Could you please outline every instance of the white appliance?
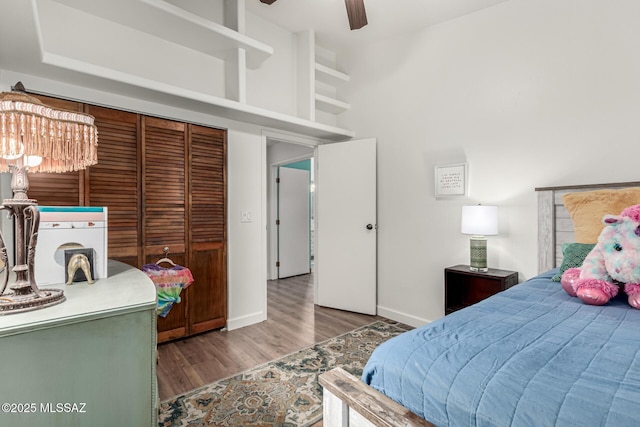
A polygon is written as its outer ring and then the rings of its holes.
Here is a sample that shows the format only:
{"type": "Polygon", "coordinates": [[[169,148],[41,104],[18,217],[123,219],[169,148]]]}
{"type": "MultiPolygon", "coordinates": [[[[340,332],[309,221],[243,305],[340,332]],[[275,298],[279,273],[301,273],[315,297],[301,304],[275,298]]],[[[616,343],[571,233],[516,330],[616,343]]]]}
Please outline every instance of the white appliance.
{"type": "Polygon", "coordinates": [[[93,272],[95,280],[107,277],[107,259],[108,255],[107,246],[107,207],[72,207],[38,206],[40,213],[40,220],[35,257],[35,280],[38,285],[60,284],[65,282],[65,250],[70,249],[93,248],[93,272]]]}

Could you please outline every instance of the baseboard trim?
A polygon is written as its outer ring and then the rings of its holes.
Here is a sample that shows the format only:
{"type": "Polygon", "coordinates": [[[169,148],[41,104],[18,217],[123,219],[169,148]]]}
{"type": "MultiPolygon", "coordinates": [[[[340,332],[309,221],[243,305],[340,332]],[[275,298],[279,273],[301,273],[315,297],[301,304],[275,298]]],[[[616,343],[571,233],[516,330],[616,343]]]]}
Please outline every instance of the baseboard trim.
{"type": "Polygon", "coordinates": [[[227,319],[227,330],[232,330],[259,323],[267,320],[266,312],[257,312],[248,315],[233,319],[227,319]]]}
{"type": "MultiPolygon", "coordinates": [[[[377,306],[377,315],[415,327],[419,327],[432,322],[433,320],[421,318],[381,306],[377,306]]],[[[239,318],[227,319],[227,330],[232,330],[259,323],[268,319],[265,312],[256,312],[239,318]]]]}
{"type": "Polygon", "coordinates": [[[415,316],[404,313],[381,306],[377,306],[377,314],[383,317],[399,322],[415,327],[419,327],[432,322],[432,320],[420,318],[415,316]]]}

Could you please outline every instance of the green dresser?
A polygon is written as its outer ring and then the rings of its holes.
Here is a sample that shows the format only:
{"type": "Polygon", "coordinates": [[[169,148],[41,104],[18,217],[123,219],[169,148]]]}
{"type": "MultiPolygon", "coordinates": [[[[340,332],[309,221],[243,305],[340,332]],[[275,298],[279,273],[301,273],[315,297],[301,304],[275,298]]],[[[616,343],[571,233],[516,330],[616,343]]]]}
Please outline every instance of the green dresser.
{"type": "Polygon", "coordinates": [[[129,426],[136,427],[157,426],[156,338],[156,294],[154,284],[139,270],[117,261],[109,261],[108,278],[98,280],[92,286],[84,282],[71,285],[50,285],[65,290],[66,301],[58,305],[30,312],[0,316],[0,426],[51,427],[100,427],[129,426]]]}

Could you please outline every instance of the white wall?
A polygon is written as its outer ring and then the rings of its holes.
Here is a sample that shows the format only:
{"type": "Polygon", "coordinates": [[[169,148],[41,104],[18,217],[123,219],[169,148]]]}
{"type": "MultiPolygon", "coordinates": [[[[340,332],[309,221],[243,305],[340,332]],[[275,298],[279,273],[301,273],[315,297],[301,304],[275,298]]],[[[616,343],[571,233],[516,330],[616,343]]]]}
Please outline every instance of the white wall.
{"type": "Polygon", "coordinates": [[[274,111],[295,116],[297,108],[296,99],[296,67],[295,36],[279,27],[251,13],[246,13],[247,35],[263,42],[273,47],[275,53],[256,70],[247,69],[247,104],[253,105],[274,111]]]}
{"type": "Polygon", "coordinates": [[[228,138],[227,188],[228,208],[228,270],[229,314],[227,329],[233,329],[266,320],[267,316],[266,283],[266,219],[267,215],[266,200],[266,144],[262,136],[258,137],[250,128],[246,130],[229,129],[228,138]],[[253,222],[245,223],[241,222],[241,211],[249,211],[253,222]]]}
{"type": "Polygon", "coordinates": [[[460,233],[460,213],[462,204],[496,204],[500,206],[500,236],[489,237],[489,266],[519,271],[521,281],[537,274],[537,235],[535,187],[638,180],[640,87],[640,2],[633,0],[513,0],[447,23],[341,55],[338,62],[351,77],[349,98],[352,109],[341,116],[341,125],[354,130],[359,137],[378,137],[379,238],[378,299],[380,314],[417,324],[443,316],[443,269],[451,265],[468,263],[468,237],[460,233]],[[470,183],[468,197],[446,200],[434,199],[434,166],[454,162],[468,162],[470,183]]]}

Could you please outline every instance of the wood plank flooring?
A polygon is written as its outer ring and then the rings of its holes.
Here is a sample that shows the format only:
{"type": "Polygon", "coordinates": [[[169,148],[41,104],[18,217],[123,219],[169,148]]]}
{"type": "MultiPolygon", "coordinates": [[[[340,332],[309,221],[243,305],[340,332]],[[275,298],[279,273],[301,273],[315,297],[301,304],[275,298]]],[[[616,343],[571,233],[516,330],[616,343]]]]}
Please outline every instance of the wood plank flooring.
{"type": "Polygon", "coordinates": [[[309,274],[280,280],[269,281],[267,285],[267,321],[231,331],[222,330],[207,332],[196,336],[158,345],[159,358],[157,372],[160,399],[165,400],[216,380],[230,376],[263,363],[273,360],[313,344],[336,336],[381,318],[317,306],[313,305],[313,276],[309,274]]]}

